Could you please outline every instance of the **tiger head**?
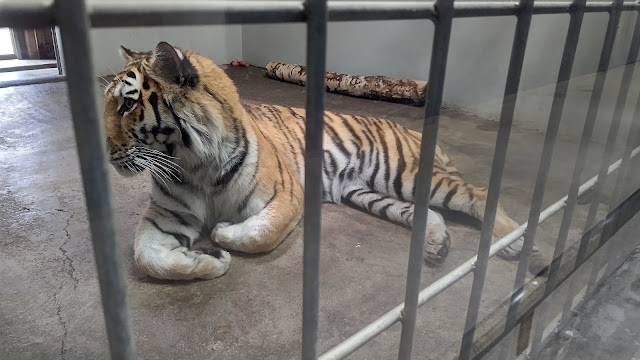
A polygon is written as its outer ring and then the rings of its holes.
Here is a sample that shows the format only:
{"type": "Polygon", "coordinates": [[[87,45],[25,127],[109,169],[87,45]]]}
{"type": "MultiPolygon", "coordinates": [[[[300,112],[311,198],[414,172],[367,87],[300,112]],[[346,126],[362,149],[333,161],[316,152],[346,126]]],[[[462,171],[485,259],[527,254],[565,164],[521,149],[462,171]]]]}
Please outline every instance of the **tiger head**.
{"type": "Polygon", "coordinates": [[[153,51],[137,53],[121,46],[121,54],[127,63],[124,70],[117,75],[105,91],[104,117],[107,143],[112,165],[123,175],[131,175],[148,169],[155,175],[171,175],[173,166],[178,161],[184,166],[200,163],[205,159],[215,160],[217,155],[224,153],[224,144],[229,136],[235,120],[243,114],[236,88],[228,77],[212,60],[190,51],[175,47],[165,42],[160,42],[153,51]]]}

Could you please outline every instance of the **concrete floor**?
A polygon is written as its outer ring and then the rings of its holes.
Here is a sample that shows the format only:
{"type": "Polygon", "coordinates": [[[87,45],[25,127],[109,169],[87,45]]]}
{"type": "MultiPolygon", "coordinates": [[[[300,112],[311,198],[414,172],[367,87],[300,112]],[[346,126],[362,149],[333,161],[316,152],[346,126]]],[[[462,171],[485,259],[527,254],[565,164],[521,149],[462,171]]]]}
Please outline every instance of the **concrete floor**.
{"type": "MultiPolygon", "coordinates": [[[[65,84],[60,83],[0,89],[0,153],[0,340],[0,359],[105,359],[108,355],[103,319],[65,84]]],[[[140,359],[290,359],[299,358],[301,326],[302,228],[298,227],[279,248],[264,256],[235,256],[228,274],[216,280],[180,283],[151,280],[134,267],[132,243],[135,228],[145,208],[150,190],[148,175],[124,179],[111,170],[119,242],[129,298],[130,314],[140,359]]],[[[410,231],[343,206],[324,205],[321,253],[319,352],[326,351],[403,301],[410,231]]],[[[472,277],[467,277],[419,310],[414,349],[415,359],[441,359],[455,356],[463,327],[472,277]]],[[[439,142],[470,183],[487,186],[497,127],[496,122],[445,110],[441,119],[439,142]]],[[[520,223],[526,221],[543,137],[541,133],[514,128],[503,180],[501,200],[506,210],[520,223]]],[[[260,69],[228,69],[244,98],[250,101],[304,106],[305,88],[264,78],[260,69]]],[[[424,267],[422,274],[423,288],[476,254],[479,234],[477,222],[461,216],[446,214],[452,238],[452,248],[445,264],[439,268],[424,267]]],[[[327,94],[327,109],[350,113],[384,117],[420,131],[424,109],[407,106],[327,94]]],[[[561,138],[557,144],[544,201],[545,207],[566,194],[577,147],[575,139],[561,138]]],[[[481,312],[483,320],[510,294],[516,264],[499,259],[491,260],[481,312]]],[[[397,324],[352,355],[352,359],[396,359],[401,326],[397,324]]],[[[550,256],[562,216],[555,216],[538,229],[538,246],[550,256]]],[[[591,177],[597,173],[602,145],[594,144],[585,174],[591,177]]],[[[581,231],[588,207],[578,207],[570,235],[574,241],[581,231]]]]}
{"type": "Polygon", "coordinates": [[[563,337],[554,338],[540,354],[540,360],[553,359],[575,360],[588,359],[604,359],[602,358],[640,360],[640,248],[637,248],[628,261],[623,264],[595,293],[580,312],[573,318],[565,332],[563,337]]]}

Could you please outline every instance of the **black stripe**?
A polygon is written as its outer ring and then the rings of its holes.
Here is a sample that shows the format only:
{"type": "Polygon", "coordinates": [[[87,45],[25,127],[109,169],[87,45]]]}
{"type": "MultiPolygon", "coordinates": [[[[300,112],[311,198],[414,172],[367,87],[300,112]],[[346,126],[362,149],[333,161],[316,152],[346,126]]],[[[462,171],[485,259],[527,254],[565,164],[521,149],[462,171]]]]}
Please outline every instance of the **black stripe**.
{"type": "Polygon", "coordinates": [[[164,184],[159,183],[157,179],[153,176],[153,181],[155,185],[159,188],[163,195],[178,203],[187,209],[191,209],[190,208],[184,200],[177,197],[170,193],[164,186],[164,184]]]}
{"type": "Polygon", "coordinates": [[[381,196],[380,198],[372,200],[368,202],[367,206],[366,206],[369,211],[372,212],[372,206],[379,202],[389,198],[388,196],[381,196]]]}
{"type": "Polygon", "coordinates": [[[144,219],[145,220],[152,224],[157,230],[165,234],[172,236],[179,242],[181,246],[185,247],[190,248],[190,238],[183,234],[167,231],[161,228],[157,223],[157,222],[150,218],[145,216],[144,219]]]}
{"type": "Polygon", "coordinates": [[[289,137],[290,136],[298,141],[301,150],[303,146],[299,137],[295,136],[288,127],[284,124],[284,120],[281,115],[277,113],[277,109],[270,105],[267,109],[277,121],[276,120],[276,124],[281,133],[285,136],[286,140],[291,152],[294,157],[294,162],[296,169],[296,173],[300,174],[300,169],[299,165],[297,161],[295,161],[295,156],[296,152],[294,148],[293,143],[289,137]]]}
{"type": "Polygon", "coordinates": [[[270,198],[265,202],[264,208],[266,208],[273,200],[276,197],[277,193],[276,184],[277,186],[277,180],[274,184],[274,192],[270,198]]]}
{"type": "MultiPolygon", "coordinates": [[[[241,214],[246,208],[247,207],[250,200],[257,187],[258,186],[255,182],[253,186],[251,189],[243,199],[240,203],[239,207],[237,212],[241,214]]],[[[255,173],[254,171],[254,175],[255,177],[255,173]]]]}
{"type": "Polygon", "coordinates": [[[361,147],[363,143],[362,139],[356,132],[349,122],[343,115],[339,114],[332,114],[334,115],[342,120],[343,125],[344,125],[352,136],[354,138],[355,138],[358,144],[358,147],[361,147]]]}
{"type": "Polygon", "coordinates": [[[158,103],[158,96],[156,92],[152,92],[148,99],[148,100],[152,107],[155,117],[158,128],[159,127],[161,122],[161,117],[159,112],[158,103]]]}
{"type": "Polygon", "coordinates": [[[139,91],[136,89],[132,89],[134,90],[127,91],[125,94],[128,95],[135,94],[139,91]]]}
{"type": "Polygon", "coordinates": [[[415,199],[416,185],[416,175],[414,174],[412,181],[412,186],[411,195],[413,199],[415,199]]]}
{"type": "Polygon", "coordinates": [[[387,213],[388,208],[392,206],[392,204],[391,203],[382,207],[379,211],[379,215],[382,219],[389,220],[390,220],[387,213]]]}
{"type": "MultiPolygon", "coordinates": [[[[432,189],[430,194],[430,198],[433,198],[436,192],[442,184],[445,179],[445,177],[442,177],[436,184],[432,189]]],[[[415,189],[415,186],[414,187],[415,189]]],[[[415,194],[414,195],[415,197],[415,194]]]]}
{"type": "Polygon", "coordinates": [[[160,210],[168,213],[174,217],[181,225],[185,226],[189,226],[190,224],[185,220],[183,216],[176,212],[159,205],[152,198],[151,202],[154,206],[160,210]]]}
{"type": "MultiPolygon", "coordinates": [[[[228,171],[219,176],[213,186],[216,187],[221,186],[225,186],[231,181],[234,176],[240,169],[244,163],[248,152],[248,147],[249,143],[246,138],[246,134],[245,136],[243,149],[241,151],[240,155],[233,158],[232,161],[235,160],[231,165],[226,165],[229,169],[228,171]]],[[[243,127],[243,133],[245,131],[243,127]]]]}
{"type": "Polygon", "coordinates": [[[289,175],[290,181],[290,199],[293,200],[294,196],[293,190],[294,180],[294,179],[289,170],[287,168],[287,174],[289,175]]]}
{"type": "Polygon", "coordinates": [[[136,79],[136,75],[133,71],[129,71],[125,74],[130,78],[136,79]]]}
{"type": "Polygon", "coordinates": [[[190,147],[192,142],[191,137],[187,131],[186,131],[182,125],[182,120],[174,111],[172,107],[168,104],[166,104],[172,115],[175,123],[177,125],[181,135],[181,139],[183,144],[186,148],[190,147]]]}
{"type": "Polygon", "coordinates": [[[293,109],[289,107],[285,107],[285,109],[286,109],[295,117],[299,119],[305,120],[304,119],[304,117],[296,113],[293,109]]]}
{"type": "Polygon", "coordinates": [[[351,157],[351,153],[346,149],[342,140],[339,136],[335,129],[332,126],[325,122],[325,123],[324,127],[330,137],[339,150],[347,159],[348,161],[351,157]]]}
{"type": "Polygon", "coordinates": [[[456,184],[446,195],[444,200],[441,206],[448,209],[449,202],[450,202],[452,198],[457,192],[459,185],[460,184],[456,184]]]}
{"type": "Polygon", "coordinates": [[[354,194],[358,192],[364,190],[361,188],[357,188],[359,189],[352,190],[348,193],[346,194],[345,199],[349,200],[350,201],[354,194]]]}
{"type": "Polygon", "coordinates": [[[382,147],[382,152],[384,160],[385,169],[384,170],[384,179],[386,189],[388,190],[389,183],[390,177],[390,163],[388,151],[388,146],[381,129],[382,128],[378,127],[379,141],[382,147]]]}
{"type": "Polygon", "coordinates": [[[363,130],[363,134],[370,139],[371,143],[374,143],[373,138],[376,138],[372,130],[371,132],[370,126],[365,122],[363,118],[359,117],[354,117],[359,124],[361,124],[362,130],[363,130]]]}
{"type": "Polygon", "coordinates": [[[205,85],[204,88],[205,92],[211,96],[214,100],[221,104],[221,106],[226,107],[227,105],[226,101],[223,101],[210,87],[205,85]]]}
{"type": "Polygon", "coordinates": [[[363,191],[357,196],[369,195],[367,194],[372,194],[381,195],[377,192],[372,190],[365,190],[367,191],[363,191]]]}
{"type": "Polygon", "coordinates": [[[275,145],[270,138],[267,137],[259,126],[257,128],[260,132],[264,138],[271,146],[273,150],[274,155],[277,161],[281,182],[282,189],[284,190],[284,175],[281,161],[279,156],[275,145]]]}
{"type": "Polygon", "coordinates": [[[364,151],[361,151],[359,157],[359,163],[358,170],[358,174],[362,174],[364,169],[365,162],[365,158],[366,154],[364,151]]]}
{"type": "Polygon", "coordinates": [[[148,81],[145,76],[143,83],[143,89],[145,90],[149,90],[150,88],[148,81]]]}
{"type": "Polygon", "coordinates": [[[129,86],[132,86],[132,83],[128,82],[130,81],[124,80],[123,79],[123,83],[124,83],[129,86]]]}
{"type": "Polygon", "coordinates": [[[396,143],[398,153],[398,157],[397,159],[398,163],[396,169],[396,174],[395,178],[393,182],[394,189],[396,194],[401,201],[404,201],[405,199],[402,193],[402,189],[403,185],[402,180],[402,176],[406,168],[406,162],[404,158],[403,147],[399,137],[398,136],[395,131],[393,131],[396,143]]]}
{"type": "Polygon", "coordinates": [[[242,104],[243,107],[245,111],[251,118],[257,120],[258,118],[254,112],[251,105],[247,104],[242,104]]]}
{"type": "Polygon", "coordinates": [[[332,153],[328,150],[324,150],[324,154],[328,156],[331,167],[332,172],[330,174],[331,177],[334,177],[337,171],[338,166],[336,161],[332,153]]]}
{"type": "Polygon", "coordinates": [[[281,181],[281,186],[284,191],[285,184],[284,179],[284,172],[283,168],[282,163],[278,154],[279,153],[274,150],[274,154],[277,161],[279,173],[281,181]]]}
{"type": "Polygon", "coordinates": [[[377,176],[380,166],[379,156],[379,152],[377,151],[376,151],[376,160],[373,172],[371,177],[369,181],[369,185],[371,188],[375,188],[375,180],[377,176]]]}

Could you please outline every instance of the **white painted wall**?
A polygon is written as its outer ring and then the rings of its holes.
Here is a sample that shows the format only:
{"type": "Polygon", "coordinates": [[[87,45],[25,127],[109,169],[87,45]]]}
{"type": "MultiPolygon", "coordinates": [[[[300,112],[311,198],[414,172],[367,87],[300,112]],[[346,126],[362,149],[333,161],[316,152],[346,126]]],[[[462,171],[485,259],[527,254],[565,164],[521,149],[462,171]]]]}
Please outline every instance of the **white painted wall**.
{"type": "MultiPolygon", "coordinates": [[[[134,50],[148,50],[161,40],[200,52],[218,63],[227,63],[234,59],[243,59],[256,66],[264,66],[270,61],[305,64],[306,29],[304,24],[276,24],[272,25],[251,25],[92,29],[92,38],[95,72],[100,75],[107,75],[121,68],[122,64],[118,51],[120,43],[134,50]]],[[[515,24],[514,17],[455,19],[453,28],[444,96],[444,106],[491,119],[498,119],[515,24]]],[[[433,26],[430,21],[405,21],[345,22],[329,24],[328,37],[327,67],[329,71],[369,75],[384,75],[403,78],[427,79],[433,33],[433,26]]],[[[545,131],[553,93],[553,84],[556,79],[568,24],[568,15],[534,16],[522,76],[521,89],[514,121],[518,126],[545,131]]],[[[597,65],[607,20],[607,14],[586,14],[583,25],[574,67],[574,77],[593,73],[597,65]]],[[[579,136],[594,76],[587,76],[572,84],[560,133],[569,136],[579,136]]],[[[606,129],[614,107],[621,74],[619,69],[607,82],[596,138],[603,140],[606,136],[606,129]]],[[[632,13],[625,13],[622,17],[612,58],[612,67],[624,64],[635,18],[632,13]]]]}
{"type": "Polygon", "coordinates": [[[105,29],[92,29],[91,34],[95,72],[100,75],[108,75],[122,67],[123,63],[118,50],[121,44],[133,50],[144,51],[153,49],[158,42],[163,41],[198,52],[213,59],[217,63],[228,63],[232,60],[242,58],[242,27],[238,25],[220,25],[216,26],[192,26],[170,27],[125,28],[105,29]]]}
{"type": "MultiPolygon", "coordinates": [[[[516,21],[514,17],[497,17],[493,18],[456,19],[453,26],[444,95],[444,106],[491,119],[498,119],[516,21]]],[[[427,80],[433,33],[433,25],[428,21],[403,21],[349,22],[328,24],[327,70],[332,71],[365,75],[383,75],[427,80]]],[[[553,84],[556,80],[568,25],[569,15],[554,15],[534,16],[532,23],[521,83],[521,90],[540,89],[536,96],[528,96],[531,92],[521,94],[514,122],[520,126],[540,130],[545,130],[553,91],[553,84]]],[[[305,64],[306,30],[304,24],[279,24],[275,25],[245,25],[241,36],[244,59],[256,66],[264,66],[270,61],[305,64]]],[[[573,70],[573,77],[593,73],[596,69],[608,18],[608,14],[586,14],[583,25],[573,70]]],[[[622,17],[611,62],[613,67],[623,64],[626,58],[635,17],[630,13],[625,13],[622,17]]],[[[569,120],[562,121],[561,135],[576,135],[576,126],[582,127],[583,119],[576,114],[586,108],[581,102],[579,108],[567,110],[569,120]]],[[[588,101],[590,88],[584,89],[584,80],[575,99],[588,101]]],[[[605,98],[610,99],[610,90],[605,98]]],[[[598,137],[607,136],[599,132],[598,137]]]]}

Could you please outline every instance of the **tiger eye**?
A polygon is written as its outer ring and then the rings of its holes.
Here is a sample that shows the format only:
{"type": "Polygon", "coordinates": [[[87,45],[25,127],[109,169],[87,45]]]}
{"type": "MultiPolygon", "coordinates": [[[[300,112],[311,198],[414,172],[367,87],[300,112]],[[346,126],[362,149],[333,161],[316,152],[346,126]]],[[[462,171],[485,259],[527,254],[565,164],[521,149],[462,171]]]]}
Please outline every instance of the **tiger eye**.
{"type": "Polygon", "coordinates": [[[125,98],[124,103],[125,107],[129,109],[133,107],[135,103],[135,100],[131,98],[125,98]]]}

